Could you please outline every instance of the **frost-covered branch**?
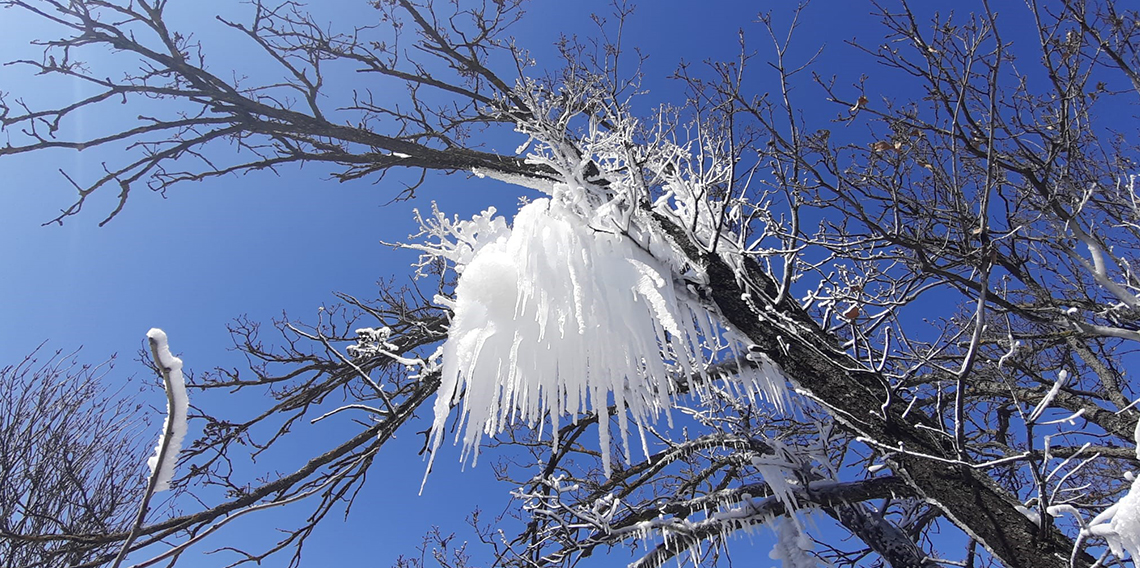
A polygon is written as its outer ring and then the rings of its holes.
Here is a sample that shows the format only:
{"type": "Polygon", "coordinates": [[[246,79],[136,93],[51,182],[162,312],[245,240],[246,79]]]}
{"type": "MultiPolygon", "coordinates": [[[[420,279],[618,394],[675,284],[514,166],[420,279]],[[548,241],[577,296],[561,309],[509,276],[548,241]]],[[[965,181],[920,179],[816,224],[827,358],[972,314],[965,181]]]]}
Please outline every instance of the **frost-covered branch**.
{"type": "MultiPolygon", "coordinates": [[[[633,527],[638,531],[660,530],[663,534],[660,543],[649,553],[631,565],[640,568],[658,568],[672,558],[714,535],[719,535],[738,530],[751,531],[753,525],[770,525],[778,532],[779,546],[789,550],[811,550],[811,546],[796,541],[803,538],[799,529],[786,534],[783,524],[795,522],[780,518],[791,514],[784,499],[774,496],[759,498],[751,497],[754,492],[761,493],[764,486],[746,486],[734,491],[741,499],[738,504],[712,513],[704,520],[694,523],[671,523],[667,520],[646,522],[633,527]]],[[[884,477],[856,482],[814,484],[806,488],[794,488],[789,495],[804,508],[827,508],[840,507],[871,500],[909,496],[911,489],[898,478],[884,477]]],[[[809,564],[797,563],[791,558],[774,557],[778,559],[790,561],[786,566],[796,567],[809,564]]]]}

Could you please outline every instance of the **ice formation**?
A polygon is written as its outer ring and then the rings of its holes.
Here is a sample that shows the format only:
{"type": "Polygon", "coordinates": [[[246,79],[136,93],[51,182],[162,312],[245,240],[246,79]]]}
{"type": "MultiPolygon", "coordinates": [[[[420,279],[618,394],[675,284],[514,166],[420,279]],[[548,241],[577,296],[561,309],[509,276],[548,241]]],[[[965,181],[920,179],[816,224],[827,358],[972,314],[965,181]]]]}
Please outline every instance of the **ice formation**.
{"type": "Polygon", "coordinates": [[[1128,493],[1119,501],[1094,518],[1087,529],[1088,534],[1105,538],[1112,552],[1119,558],[1124,559],[1124,551],[1128,552],[1134,560],[1140,559],[1140,477],[1134,477],[1128,493]]]}
{"type": "MultiPolygon", "coordinates": [[[[442,382],[434,408],[432,455],[440,447],[451,406],[459,403],[464,459],[476,457],[482,435],[493,435],[518,421],[534,426],[549,416],[556,445],[561,420],[567,415],[573,420],[588,410],[597,411],[603,464],[609,474],[609,415],[616,415],[621,442],[628,460],[630,420],[639,428],[668,413],[677,384],[669,377],[702,377],[712,357],[726,349],[725,333],[710,314],[673,282],[680,269],[679,255],[649,238],[636,240],[615,229],[616,222],[584,217],[582,209],[556,192],[554,199],[539,199],[523,206],[510,229],[492,221],[487,213],[476,217],[469,228],[436,214],[436,236],[456,239],[462,246],[442,244],[417,248],[434,254],[449,255],[460,274],[456,288],[449,337],[442,350],[442,382]]],[[[784,380],[765,358],[729,383],[730,391],[775,402],[783,399],[784,380]]],[[[737,345],[740,358],[748,350],[737,345]]]]}
{"type": "Polygon", "coordinates": [[[157,477],[154,492],[169,490],[180,448],[187,431],[188,400],[182,368],[182,359],[173,356],[169,348],[167,336],[163,330],[153,327],[147,334],[148,339],[153,342],[154,350],[158,358],[157,364],[165,370],[165,385],[168,395],[167,415],[163,431],[155,449],[155,455],[151,456],[147,462],[152,474],[157,477]],[[170,439],[166,441],[166,436],[169,431],[170,439]]]}
{"type": "Polygon", "coordinates": [[[780,561],[783,568],[814,568],[820,565],[812,552],[814,545],[812,539],[804,532],[798,523],[798,519],[780,516],[775,518],[769,523],[776,534],[776,540],[769,554],[770,559],[780,561]]]}
{"type": "MultiPolygon", "coordinates": [[[[1082,532],[1086,534],[1105,538],[1112,552],[1120,559],[1124,559],[1124,552],[1127,551],[1134,561],[1140,560],[1140,478],[1129,472],[1128,477],[1132,483],[1128,493],[1116,503],[1095,517],[1082,532]]],[[[1140,460],[1140,423],[1138,421],[1134,435],[1137,446],[1137,456],[1140,460]]]]}

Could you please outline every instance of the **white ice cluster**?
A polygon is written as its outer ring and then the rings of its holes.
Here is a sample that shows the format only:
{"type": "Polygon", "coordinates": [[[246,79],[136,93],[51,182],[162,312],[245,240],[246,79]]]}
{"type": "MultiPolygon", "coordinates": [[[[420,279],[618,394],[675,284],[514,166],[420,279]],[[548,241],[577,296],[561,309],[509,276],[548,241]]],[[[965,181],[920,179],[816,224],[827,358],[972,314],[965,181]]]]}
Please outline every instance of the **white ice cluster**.
{"type": "Polygon", "coordinates": [[[155,454],[148,459],[147,463],[153,476],[157,476],[155,492],[169,490],[178,455],[187,432],[188,398],[182,369],[183,361],[173,355],[169,347],[166,332],[157,328],[153,328],[147,332],[148,339],[154,343],[154,351],[159,359],[155,362],[164,369],[166,377],[165,385],[168,395],[168,400],[166,421],[155,450],[155,454]],[[166,432],[170,432],[170,440],[165,440],[166,432]],[[167,446],[164,453],[163,445],[167,446]]]}
{"type": "Polygon", "coordinates": [[[1112,551],[1118,558],[1123,559],[1125,550],[1129,553],[1133,559],[1140,559],[1140,477],[1135,477],[1128,493],[1116,503],[1101,513],[1091,521],[1087,529],[1088,534],[1104,537],[1112,551]]]}
{"type": "MultiPolygon", "coordinates": [[[[681,270],[679,256],[657,239],[635,239],[615,229],[614,219],[585,218],[581,205],[557,190],[553,199],[538,199],[522,207],[509,230],[486,211],[467,225],[434,215],[439,242],[419,249],[450,258],[460,274],[452,307],[454,315],[442,355],[442,383],[438,392],[432,436],[433,457],[441,444],[451,406],[459,403],[462,423],[463,457],[476,459],[482,435],[494,435],[515,422],[542,427],[549,415],[555,443],[563,416],[575,420],[588,409],[597,412],[602,460],[608,475],[610,466],[609,416],[615,414],[625,457],[630,455],[630,419],[640,429],[668,412],[679,380],[701,379],[690,383],[699,393],[709,363],[733,349],[740,360],[747,348],[725,341],[727,333],[684,287],[674,283],[681,270]]],[[[735,367],[728,391],[777,403],[785,397],[783,377],[766,358],[759,366],[735,367]]],[[[649,453],[642,433],[641,448],[649,453]]]]}
{"type": "Polygon", "coordinates": [[[387,340],[391,337],[392,332],[389,327],[382,327],[378,329],[372,328],[362,328],[354,330],[357,335],[357,344],[349,346],[345,350],[354,358],[361,358],[370,356],[380,353],[386,353],[398,351],[398,347],[387,340]]]}
{"type": "MultiPolygon", "coordinates": [[[[1124,552],[1127,551],[1134,561],[1140,560],[1140,478],[1129,472],[1132,484],[1128,493],[1116,503],[1097,515],[1082,532],[1087,535],[1104,537],[1112,551],[1119,559],[1124,559],[1124,552]]],[[[1137,458],[1140,459],[1140,423],[1138,421],[1134,435],[1137,446],[1137,458]]]]}
{"type": "Polygon", "coordinates": [[[817,559],[812,553],[814,544],[810,536],[802,530],[797,517],[778,516],[768,523],[776,534],[776,540],[769,554],[770,559],[780,561],[783,568],[815,568],[819,566],[817,559]]]}

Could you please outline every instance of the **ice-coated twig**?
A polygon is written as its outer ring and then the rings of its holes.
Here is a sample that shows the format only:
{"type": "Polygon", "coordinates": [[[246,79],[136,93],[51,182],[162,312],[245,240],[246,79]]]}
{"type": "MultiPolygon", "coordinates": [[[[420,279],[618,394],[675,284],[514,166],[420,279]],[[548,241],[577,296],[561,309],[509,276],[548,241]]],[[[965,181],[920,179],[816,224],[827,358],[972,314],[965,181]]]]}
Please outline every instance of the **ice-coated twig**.
{"type": "Polygon", "coordinates": [[[1080,242],[1086,246],[1092,259],[1091,263],[1071,248],[1066,248],[1065,251],[1093,276],[1094,280],[1118,299],[1134,309],[1140,307],[1140,298],[1128,291],[1125,287],[1111,279],[1108,273],[1108,268],[1104,258],[1105,252],[1101,244],[1087,233],[1075,221],[1070,223],[1066,226],[1080,242]]]}
{"type": "Polygon", "coordinates": [[[348,404],[329,411],[314,419],[310,420],[310,424],[315,424],[327,418],[343,411],[355,409],[362,410],[379,415],[386,415],[388,412],[362,404],[348,404]]]}
{"type": "MultiPolygon", "coordinates": [[[[382,387],[371,378],[369,374],[362,369],[351,360],[345,357],[331,344],[326,336],[318,330],[316,335],[307,333],[291,324],[286,324],[287,328],[301,336],[314,341],[319,341],[326,347],[327,351],[335,356],[343,363],[353,368],[366,384],[370,386],[385,403],[389,415],[395,415],[395,408],[389,396],[384,391],[382,387]]],[[[325,418],[322,415],[318,420],[325,418]]]]}
{"type": "Polygon", "coordinates": [[[1026,420],[1027,424],[1033,424],[1038,420],[1043,412],[1047,409],[1066,382],[1069,376],[1067,371],[1061,370],[1051,389],[1039,403],[1026,420]]]}
{"type": "Polygon", "coordinates": [[[154,492],[169,490],[178,455],[187,430],[188,400],[182,368],[182,360],[173,356],[169,348],[166,334],[161,329],[153,328],[146,333],[154,361],[162,375],[167,398],[167,415],[163,433],[154,456],[147,460],[154,479],[154,492]]]}
{"type": "Polygon", "coordinates": [[[147,332],[148,342],[154,363],[162,376],[167,399],[167,414],[164,427],[157,446],[155,455],[149,458],[148,463],[151,473],[136,519],[111,568],[118,568],[127,555],[133,542],[137,537],[144,523],[154,493],[169,489],[180,448],[187,431],[188,397],[186,391],[181,359],[174,357],[170,350],[165,332],[157,328],[153,328],[147,332]]]}
{"type": "Polygon", "coordinates": [[[1084,415],[1087,409],[1083,408],[1063,418],[1036,423],[1043,426],[1067,423],[1074,426],[1076,420],[1084,415]]]}
{"type": "Polygon", "coordinates": [[[977,463],[956,459],[950,459],[927,453],[907,449],[900,443],[897,447],[891,446],[870,438],[858,435],[854,440],[876,447],[883,451],[904,454],[943,463],[967,467],[976,470],[982,470],[1017,461],[1028,459],[1033,454],[1027,451],[984,462],[977,463]]]}
{"type": "MultiPolygon", "coordinates": [[[[1045,477],[1044,481],[1048,482],[1056,473],[1064,471],[1064,469],[1071,461],[1075,459],[1092,445],[1091,442],[1086,442],[1076,451],[1066,458],[1045,477]]],[[[1058,484],[1058,488],[1072,472],[1070,471],[1063,476],[1058,484]]],[[[1052,436],[1046,436],[1047,443],[1051,440],[1052,436]]]]}

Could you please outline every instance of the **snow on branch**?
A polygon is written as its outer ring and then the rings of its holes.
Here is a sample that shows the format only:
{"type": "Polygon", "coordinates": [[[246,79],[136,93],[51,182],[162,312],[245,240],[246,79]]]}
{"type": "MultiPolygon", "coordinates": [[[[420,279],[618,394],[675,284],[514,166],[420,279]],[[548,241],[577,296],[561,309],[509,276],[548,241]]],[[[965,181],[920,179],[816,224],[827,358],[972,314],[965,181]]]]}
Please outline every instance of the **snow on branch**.
{"type": "Polygon", "coordinates": [[[182,368],[182,360],[171,353],[165,332],[157,328],[153,328],[147,332],[148,342],[156,365],[162,374],[167,398],[167,415],[164,428],[155,450],[155,454],[149,458],[147,463],[155,479],[153,492],[169,490],[180,448],[187,431],[188,400],[182,368]]]}
{"type": "Polygon", "coordinates": [[[429,267],[436,258],[446,258],[452,261],[459,271],[470,262],[475,252],[488,242],[492,242],[509,232],[504,218],[495,216],[496,209],[492,206],[469,221],[462,221],[457,217],[449,218],[439,210],[436,203],[432,202],[431,214],[425,218],[418,209],[413,211],[417,222],[421,227],[421,231],[409,238],[420,242],[403,246],[423,252],[419,261],[413,265],[418,276],[425,276],[425,269],[429,267]]]}

